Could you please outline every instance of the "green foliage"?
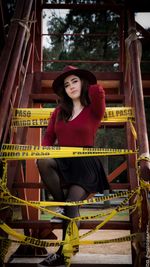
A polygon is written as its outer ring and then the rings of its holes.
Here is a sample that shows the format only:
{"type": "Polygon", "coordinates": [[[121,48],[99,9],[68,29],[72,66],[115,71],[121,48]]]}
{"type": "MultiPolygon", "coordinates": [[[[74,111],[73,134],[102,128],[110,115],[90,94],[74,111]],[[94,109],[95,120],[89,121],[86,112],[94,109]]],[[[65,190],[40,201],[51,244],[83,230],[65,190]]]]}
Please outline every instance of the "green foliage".
{"type": "MultiPolygon", "coordinates": [[[[126,140],[125,133],[125,129],[123,128],[108,128],[104,127],[106,128],[100,128],[97,133],[95,145],[97,147],[103,148],[126,149],[127,147],[125,140],[126,140]]],[[[116,156],[102,157],[102,161],[106,172],[108,174],[110,173],[122,163],[125,161],[125,156],[121,156],[120,155],[116,156]]],[[[127,175],[126,171],[125,171],[116,178],[113,182],[127,182],[127,175]]]]}
{"type": "Polygon", "coordinates": [[[56,103],[44,103],[43,106],[43,108],[55,108],[56,107],[56,103]]]}
{"type": "MultiPolygon", "coordinates": [[[[68,12],[65,17],[61,17],[57,15],[54,10],[52,13],[50,19],[48,23],[48,32],[50,35],[49,44],[49,48],[44,48],[43,52],[43,56],[44,60],[79,60],[83,61],[112,60],[118,61],[119,53],[118,26],[118,15],[110,11],[105,11],[97,12],[89,10],[84,11],[84,10],[73,9],[68,12]]],[[[87,65],[84,62],[75,64],[82,68],[86,68],[99,71],[104,70],[104,66],[96,63],[87,65]]],[[[66,63],[62,63],[50,62],[45,65],[45,70],[58,70],[63,68],[66,63]]],[[[105,68],[108,70],[112,70],[114,66],[108,66],[108,64],[105,68]]]]}

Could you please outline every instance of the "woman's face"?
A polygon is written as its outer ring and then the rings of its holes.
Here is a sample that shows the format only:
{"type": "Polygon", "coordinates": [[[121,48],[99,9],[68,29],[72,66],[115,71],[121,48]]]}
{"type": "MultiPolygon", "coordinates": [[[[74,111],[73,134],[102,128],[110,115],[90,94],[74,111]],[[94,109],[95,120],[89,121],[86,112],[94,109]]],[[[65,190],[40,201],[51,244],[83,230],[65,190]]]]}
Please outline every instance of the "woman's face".
{"type": "Polygon", "coordinates": [[[67,94],[72,100],[76,100],[80,99],[81,92],[82,88],[81,80],[78,76],[72,75],[69,76],[64,79],[64,87],[67,94]]]}

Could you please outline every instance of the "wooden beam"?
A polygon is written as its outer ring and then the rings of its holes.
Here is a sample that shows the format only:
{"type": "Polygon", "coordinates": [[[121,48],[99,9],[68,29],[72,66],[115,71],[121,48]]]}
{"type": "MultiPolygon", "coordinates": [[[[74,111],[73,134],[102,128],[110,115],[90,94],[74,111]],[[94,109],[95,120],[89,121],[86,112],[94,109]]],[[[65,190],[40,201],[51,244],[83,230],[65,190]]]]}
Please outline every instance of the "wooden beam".
{"type": "MultiPolygon", "coordinates": [[[[23,182],[25,183],[19,182],[14,182],[13,184],[13,188],[17,188],[15,189],[22,188],[29,188],[33,190],[39,188],[37,189],[41,188],[40,189],[46,188],[43,183],[33,182],[23,182]]],[[[130,188],[130,184],[128,183],[111,183],[110,185],[110,189],[112,190],[119,189],[119,190],[128,189],[130,188]]]]}
{"type": "MultiPolygon", "coordinates": [[[[142,84],[142,80],[140,64],[139,46],[138,39],[134,39],[136,40],[132,41],[129,50],[131,66],[132,80],[132,84],[134,99],[135,113],[136,125],[137,137],[137,141],[139,152],[139,156],[144,155],[149,155],[149,146],[147,130],[146,121],[146,117],[145,113],[143,91],[142,84]]],[[[141,223],[140,227],[137,223],[137,220],[132,221],[132,226],[133,232],[137,232],[138,229],[142,233],[147,233],[148,229],[149,222],[149,218],[148,195],[148,190],[142,189],[141,192],[142,196],[141,209],[141,214],[138,216],[141,216],[141,223]]],[[[141,178],[148,182],[150,181],[150,162],[143,160],[139,163],[140,167],[140,177],[137,177],[137,184],[141,178]]],[[[136,29],[134,13],[128,10],[128,18],[129,34],[136,35],[136,29]]],[[[141,266],[147,266],[147,252],[146,241],[140,248],[140,258],[136,259],[134,263],[140,259],[141,266]]],[[[136,211],[137,217],[138,215],[138,211],[136,211]]],[[[148,263],[149,266],[149,260],[148,263]]]]}
{"type": "MultiPolygon", "coordinates": [[[[123,73],[121,72],[93,72],[97,79],[102,80],[119,80],[123,79],[123,73]]],[[[62,73],[61,71],[53,71],[49,72],[41,72],[41,80],[52,80],[56,78],[56,77],[62,73]]],[[[37,73],[36,71],[35,75],[39,75],[38,71],[37,73]]]]}
{"type": "MultiPolygon", "coordinates": [[[[100,79],[102,80],[97,80],[97,83],[102,85],[105,88],[120,88],[121,82],[118,80],[104,80],[100,79]]],[[[52,86],[53,80],[42,80],[41,83],[41,87],[44,88],[51,88],[52,86]]],[[[143,88],[148,88],[149,90],[150,86],[150,80],[143,80],[142,83],[143,88]]]]}
{"type": "MultiPolygon", "coordinates": [[[[120,86],[120,81],[118,80],[104,80],[100,79],[102,80],[97,80],[97,83],[100,84],[105,88],[119,88],[120,86]]],[[[53,80],[42,80],[41,82],[41,86],[44,87],[48,87],[48,88],[52,87],[53,80]]]]}
{"type": "Polygon", "coordinates": [[[122,190],[126,189],[130,190],[130,184],[128,183],[110,183],[110,189],[113,190],[122,190]]]}
{"type": "Polygon", "coordinates": [[[127,169],[127,162],[126,161],[124,162],[111,173],[107,176],[109,183],[111,182],[125,170],[127,169]]]}
{"type": "MultiPolygon", "coordinates": [[[[19,31],[17,37],[17,39],[15,43],[14,50],[11,56],[11,61],[9,61],[9,72],[7,73],[5,89],[4,91],[2,100],[0,108],[0,118],[1,116],[0,124],[1,122],[0,131],[0,139],[1,139],[3,132],[4,128],[5,130],[5,126],[7,119],[7,115],[9,110],[10,104],[11,95],[15,93],[16,92],[12,92],[14,84],[15,84],[16,75],[17,73],[21,54],[24,43],[26,31],[25,27],[19,26],[19,31]]],[[[23,15],[23,18],[29,19],[29,16],[30,14],[33,1],[26,0],[25,3],[23,15]]]]}
{"type": "MultiPolygon", "coordinates": [[[[58,102],[59,99],[57,95],[52,93],[31,93],[30,95],[30,99],[34,102],[46,103],[51,102],[58,102]]],[[[107,95],[107,91],[106,93],[106,102],[113,103],[123,103],[124,99],[124,95],[120,95],[114,94],[107,95]]]]}
{"type": "MultiPolygon", "coordinates": [[[[39,229],[46,228],[50,228],[51,230],[58,229],[62,229],[62,223],[50,223],[50,221],[49,220],[45,220],[31,221],[33,220],[27,221],[21,221],[17,220],[16,222],[15,220],[12,222],[7,222],[8,225],[13,228],[18,229],[22,229],[27,228],[36,229],[41,228],[39,229]]],[[[131,226],[129,221],[108,221],[108,223],[104,225],[101,229],[127,230],[131,230],[130,229],[131,226]]],[[[93,221],[93,220],[89,221],[81,221],[81,224],[80,229],[91,229],[95,227],[101,223],[103,221],[97,220],[93,221]]]]}
{"type": "Polygon", "coordinates": [[[52,4],[49,3],[45,4],[42,5],[42,9],[67,9],[86,10],[90,10],[92,7],[92,11],[97,11],[107,10],[111,10],[119,14],[122,9],[123,6],[119,4],[117,6],[115,3],[115,5],[111,3],[112,4],[108,3],[108,4],[102,1],[103,2],[98,3],[86,4],[69,4],[65,3],[61,4],[56,3],[52,4]]]}
{"type": "Polygon", "coordinates": [[[115,12],[119,14],[124,9],[125,11],[128,7],[129,8],[134,12],[149,12],[150,10],[149,2],[146,0],[141,1],[139,0],[132,0],[132,3],[131,0],[125,0],[124,3],[116,4],[115,2],[115,4],[108,2],[110,3],[105,3],[105,1],[101,1],[100,3],[94,4],[96,3],[88,4],[60,4],[55,3],[51,4],[50,3],[44,4],[42,5],[42,9],[73,9],[86,10],[88,9],[89,11],[92,7],[92,10],[99,11],[106,10],[110,10],[115,12]]]}
{"type": "MultiPolygon", "coordinates": [[[[139,54],[139,50],[138,41],[137,39],[132,42],[131,43],[129,51],[130,55],[131,65],[132,74],[134,99],[135,103],[135,108],[136,112],[135,112],[137,136],[137,140],[139,148],[139,155],[140,155],[144,154],[149,155],[149,145],[147,131],[146,118],[144,104],[143,97],[142,78],[140,65],[139,54]]],[[[147,161],[141,161],[140,163],[141,171],[140,169],[141,177],[146,180],[150,182],[150,163],[147,161]]],[[[129,28],[132,29],[131,35],[132,34],[136,34],[136,29],[135,24],[134,15],[130,10],[128,13],[128,20],[129,28]]]]}
{"type": "MultiPolygon", "coordinates": [[[[40,177],[39,172],[36,165],[35,160],[27,160],[26,163],[26,182],[39,183],[41,178],[40,177]]],[[[26,141],[28,145],[31,145],[40,146],[41,140],[41,130],[40,128],[36,129],[31,127],[32,128],[28,128],[27,139],[26,141]]],[[[35,201],[40,201],[40,191],[38,188],[37,190],[33,190],[30,188],[29,187],[26,191],[27,199],[29,199],[35,201]]],[[[31,220],[35,220],[39,219],[40,214],[40,210],[34,208],[28,207],[29,211],[29,219],[31,220]]],[[[33,108],[40,108],[40,104],[34,104],[33,108]]]]}

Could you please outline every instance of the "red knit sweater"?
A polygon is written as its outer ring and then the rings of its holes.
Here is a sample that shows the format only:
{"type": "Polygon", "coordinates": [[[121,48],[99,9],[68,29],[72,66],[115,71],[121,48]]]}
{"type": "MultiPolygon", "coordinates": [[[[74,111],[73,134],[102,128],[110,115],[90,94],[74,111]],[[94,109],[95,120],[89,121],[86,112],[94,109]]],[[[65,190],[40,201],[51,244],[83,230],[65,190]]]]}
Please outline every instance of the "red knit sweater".
{"type": "Polygon", "coordinates": [[[62,111],[58,106],[54,111],[52,115],[44,136],[42,143],[43,146],[53,146],[57,140],[58,146],[65,146],[72,147],[70,146],[78,147],[82,147],[93,146],[96,132],[100,124],[100,122],[104,115],[105,109],[105,95],[104,91],[102,87],[98,85],[91,85],[89,88],[89,95],[91,102],[88,106],[83,108],[83,109],[77,117],[70,121],[66,122],[62,120],[56,121],[57,113],[62,111]]]}

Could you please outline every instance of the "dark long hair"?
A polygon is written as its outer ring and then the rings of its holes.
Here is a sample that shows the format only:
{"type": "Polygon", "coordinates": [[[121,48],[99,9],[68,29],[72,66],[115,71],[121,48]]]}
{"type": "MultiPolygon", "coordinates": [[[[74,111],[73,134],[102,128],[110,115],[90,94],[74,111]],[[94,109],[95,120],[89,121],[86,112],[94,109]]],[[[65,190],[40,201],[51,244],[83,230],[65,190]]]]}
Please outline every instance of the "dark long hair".
{"type": "MultiPolygon", "coordinates": [[[[67,94],[64,87],[62,88],[60,88],[59,92],[61,92],[60,95],[61,95],[60,99],[60,103],[59,105],[61,110],[58,115],[58,120],[63,120],[67,122],[71,116],[72,114],[73,104],[72,100],[67,94]]],[[[88,106],[90,103],[90,99],[88,94],[89,82],[86,80],[79,77],[81,80],[82,88],[81,90],[80,101],[83,106],[88,106]]]]}

